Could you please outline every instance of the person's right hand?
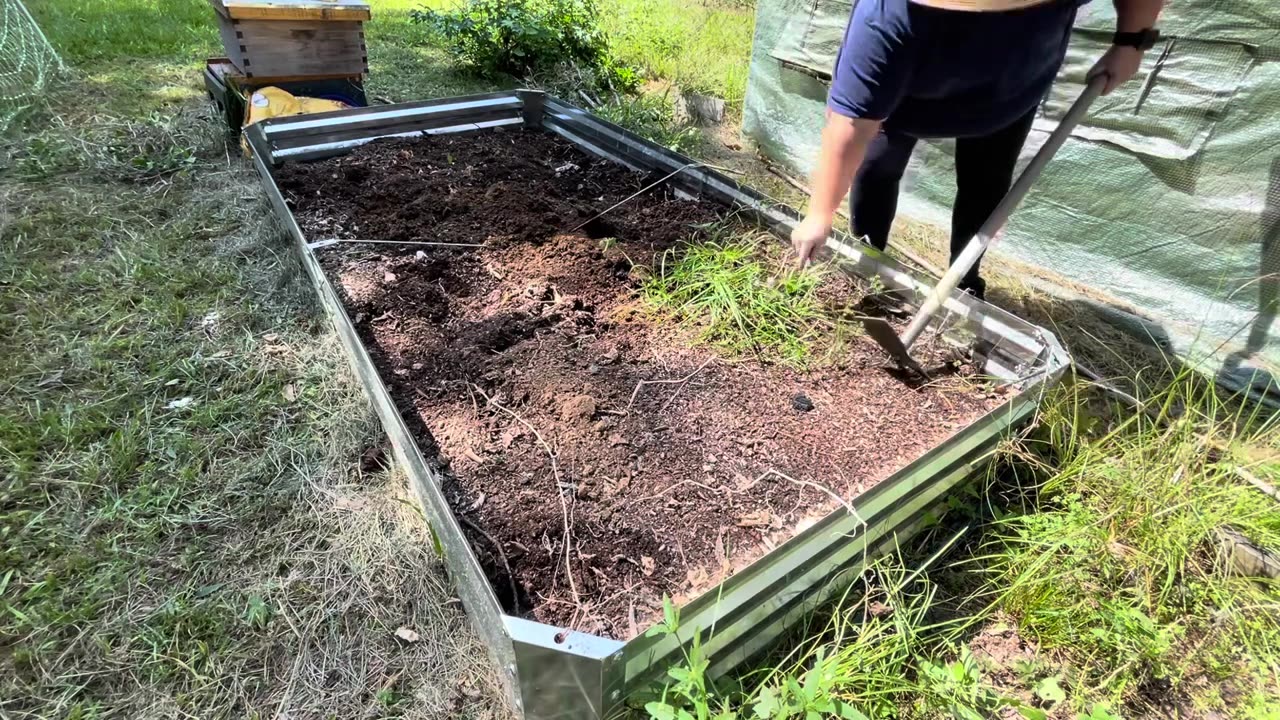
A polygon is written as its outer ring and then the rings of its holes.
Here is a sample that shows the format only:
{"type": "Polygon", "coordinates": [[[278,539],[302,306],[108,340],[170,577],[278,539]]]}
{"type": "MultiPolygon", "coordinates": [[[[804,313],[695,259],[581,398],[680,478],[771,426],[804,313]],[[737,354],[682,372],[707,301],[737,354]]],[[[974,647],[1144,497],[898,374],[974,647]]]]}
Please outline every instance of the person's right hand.
{"type": "Polygon", "coordinates": [[[802,268],[811,263],[818,252],[824,247],[831,228],[830,222],[811,216],[806,217],[793,230],[791,237],[793,248],[797,256],[798,267],[802,268]]]}

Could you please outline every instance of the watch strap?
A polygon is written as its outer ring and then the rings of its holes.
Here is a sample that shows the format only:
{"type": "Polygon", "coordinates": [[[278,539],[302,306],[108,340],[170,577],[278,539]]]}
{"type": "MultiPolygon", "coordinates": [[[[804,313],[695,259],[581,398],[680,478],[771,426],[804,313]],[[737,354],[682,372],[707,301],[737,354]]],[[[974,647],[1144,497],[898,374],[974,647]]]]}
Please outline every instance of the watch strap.
{"type": "Polygon", "coordinates": [[[1112,44],[1119,46],[1133,47],[1142,50],[1147,50],[1152,48],[1160,37],[1159,31],[1153,28],[1147,28],[1142,30],[1130,32],[1117,32],[1113,35],[1112,44]]]}

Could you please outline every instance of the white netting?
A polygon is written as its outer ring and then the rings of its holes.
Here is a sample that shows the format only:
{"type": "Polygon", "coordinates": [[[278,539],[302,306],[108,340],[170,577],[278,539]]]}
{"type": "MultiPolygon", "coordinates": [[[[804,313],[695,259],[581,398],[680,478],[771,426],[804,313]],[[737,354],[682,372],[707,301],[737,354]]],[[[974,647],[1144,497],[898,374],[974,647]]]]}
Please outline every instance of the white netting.
{"type": "Polygon", "coordinates": [[[26,110],[40,97],[52,78],[63,67],[60,59],[20,0],[0,0],[0,133],[4,132],[19,114],[26,110]]]}

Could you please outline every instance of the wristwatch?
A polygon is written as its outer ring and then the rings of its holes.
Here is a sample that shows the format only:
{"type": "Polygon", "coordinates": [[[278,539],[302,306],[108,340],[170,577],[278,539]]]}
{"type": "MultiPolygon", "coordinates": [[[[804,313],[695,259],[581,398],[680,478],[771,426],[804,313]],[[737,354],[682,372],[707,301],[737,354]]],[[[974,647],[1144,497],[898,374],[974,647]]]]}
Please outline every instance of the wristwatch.
{"type": "Polygon", "coordinates": [[[1160,34],[1158,30],[1153,28],[1147,28],[1142,30],[1131,32],[1116,32],[1113,37],[1112,44],[1116,46],[1123,46],[1132,47],[1143,51],[1151,49],[1160,38],[1160,34]]]}

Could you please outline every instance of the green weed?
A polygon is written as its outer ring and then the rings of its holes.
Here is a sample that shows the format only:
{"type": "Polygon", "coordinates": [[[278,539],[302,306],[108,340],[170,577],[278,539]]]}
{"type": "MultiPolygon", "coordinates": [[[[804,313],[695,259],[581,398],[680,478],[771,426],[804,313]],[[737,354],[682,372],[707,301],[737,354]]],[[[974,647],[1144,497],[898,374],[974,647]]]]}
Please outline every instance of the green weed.
{"type": "Polygon", "coordinates": [[[642,295],[653,308],[699,327],[703,339],[735,353],[801,366],[810,359],[814,344],[830,323],[815,292],[823,276],[820,272],[790,272],[765,258],[759,239],[738,235],[728,226],[713,227],[707,240],[689,243],[664,255],[652,276],[645,281],[642,295]],[[776,276],[770,267],[779,269],[776,276]]]}
{"type": "Polygon", "coordinates": [[[1019,460],[1040,472],[1037,511],[1008,517],[996,522],[988,553],[973,560],[973,568],[988,575],[987,593],[1019,619],[1022,629],[1047,646],[1068,652],[1079,675],[1075,682],[1119,701],[1150,680],[1166,679],[1174,682],[1222,663],[1213,659],[1224,647],[1236,658],[1275,658],[1280,645],[1280,621],[1270,609],[1276,598],[1272,587],[1232,577],[1217,551],[1219,529],[1233,527],[1264,547],[1280,547],[1280,506],[1241,481],[1232,470],[1236,462],[1215,449],[1257,441],[1251,420],[1216,397],[1212,389],[1186,379],[1151,403],[1163,413],[1156,420],[1142,413],[1114,419],[1111,428],[1098,428],[1099,420],[1079,398],[1066,397],[1050,403],[1043,436],[1029,444],[1019,460]]]}
{"type": "Polygon", "coordinates": [[[645,76],[675,84],[683,91],[713,94],[724,98],[731,107],[739,108],[745,91],[754,27],[754,9],[751,4],[718,1],[684,2],[677,0],[605,0],[602,4],[602,23],[610,36],[614,55],[623,63],[640,69],[645,76]]]}
{"type": "Polygon", "coordinates": [[[809,720],[816,717],[855,720],[940,716],[980,720],[1005,707],[1031,720],[1044,720],[1044,711],[1003,694],[989,684],[970,651],[954,644],[962,625],[954,622],[930,623],[935,589],[918,575],[882,562],[871,570],[877,594],[850,592],[831,612],[825,628],[800,641],[799,647],[768,670],[758,671],[740,679],[738,692],[720,692],[705,675],[706,663],[696,642],[685,665],[672,671],[660,699],[645,706],[652,718],[735,720],[809,720]],[[872,598],[891,612],[869,610],[872,598]]]}
{"type": "Polygon", "coordinates": [[[702,135],[698,129],[676,119],[669,97],[665,94],[620,95],[614,96],[609,100],[592,106],[592,110],[599,116],[651,141],[682,153],[689,153],[702,143],[702,135]]]}
{"type": "Polygon", "coordinates": [[[626,92],[635,89],[638,83],[633,71],[616,63],[610,55],[608,38],[600,26],[600,11],[595,0],[465,0],[449,10],[426,8],[410,11],[411,20],[428,28],[434,41],[442,45],[457,63],[486,77],[511,76],[525,78],[563,66],[586,68],[605,87],[626,92]]]}

